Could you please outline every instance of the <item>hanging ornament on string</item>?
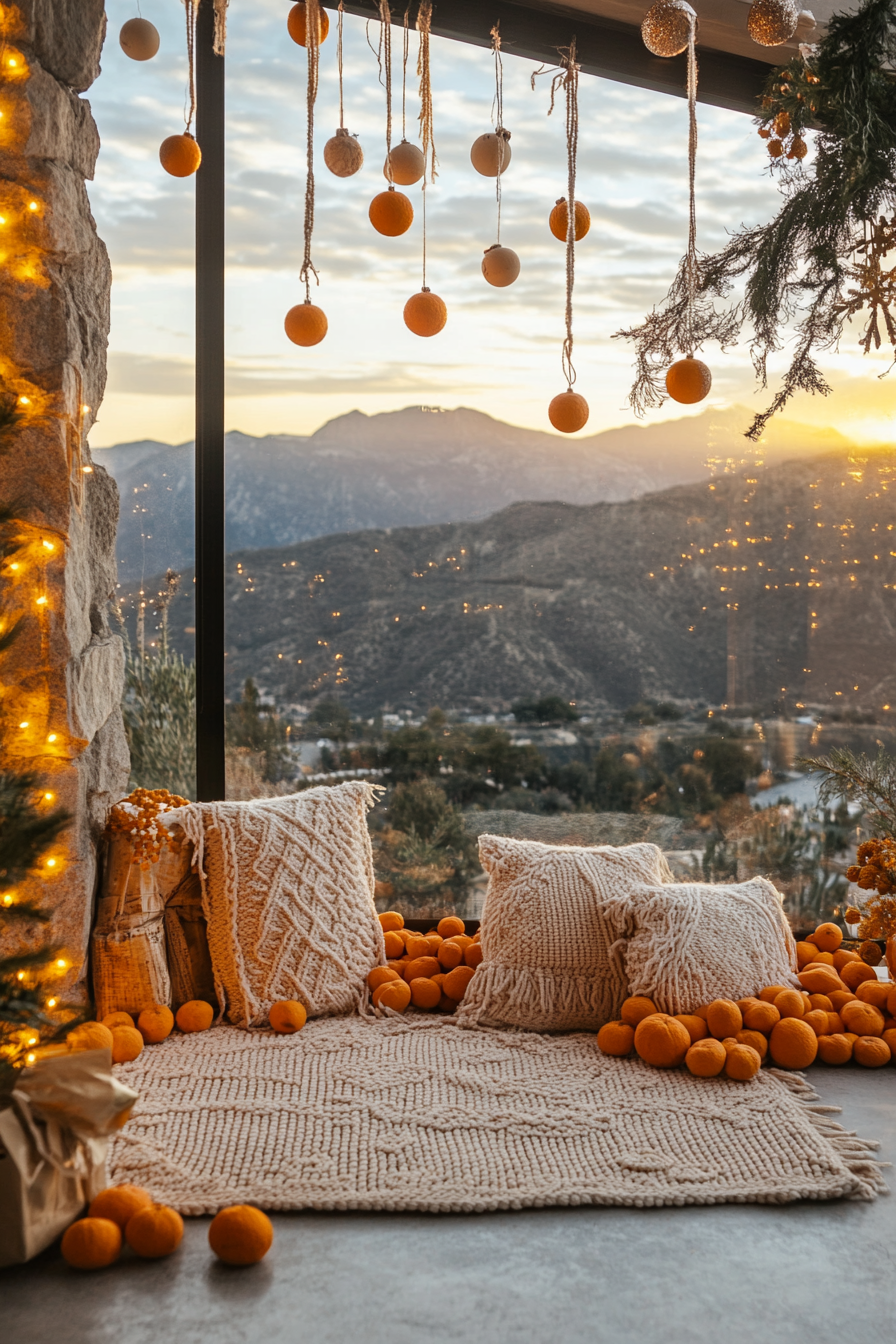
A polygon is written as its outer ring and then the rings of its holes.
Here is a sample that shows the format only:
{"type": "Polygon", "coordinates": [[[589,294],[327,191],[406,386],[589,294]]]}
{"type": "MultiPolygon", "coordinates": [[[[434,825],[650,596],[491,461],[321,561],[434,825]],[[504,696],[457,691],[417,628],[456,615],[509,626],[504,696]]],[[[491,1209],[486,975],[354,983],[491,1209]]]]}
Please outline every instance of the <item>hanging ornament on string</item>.
{"type": "MultiPolygon", "coordinates": [[[[487,282],[495,287],[508,287],[518,278],[520,271],[520,260],[515,251],[501,244],[502,177],[505,166],[504,151],[509,155],[509,133],[503,129],[503,72],[499,22],[491,29],[492,47],[494,57],[496,86],[494,108],[496,128],[494,137],[498,152],[494,173],[487,175],[495,176],[497,215],[496,235],[497,241],[486,250],[481,265],[482,273],[487,282]]],[[[475,167],[477,159],[471,154],[475,167]]],[[[473,147],[474,152],[479,141],[473,147]]]]}
{"type": "Polygon", "coordinates": [[[160,146],[159,155],[162,168],[172,176],[183,178],[190,176],[198,170],[201,162],[201,150],[191,132],[191,128],[196,109],[195,72],[195,27],[199,0],[184,0],[185,7],[188,68],[188,108],[184,133],[167,137],[160,146]]]}
{"type": "Polygon", "coordinates": [[[369,205],[369,218],[375,230],[385,236],[394,237],[404,234],[412,225],[414,216],[413,207],[410,200],[404,193],[396,191],[391,173],[392,135],[392,90],[391,11],[388,0],[378,0],[380,28],[377,56],[380,74],[380,82],[384,85],[386,97],[386,155],[385,174],[389,183],[388,189],[376,195],[369,205]]]}
{"type": "Polygon", "coordinates": [[[319,278],[311,257],[315,196],[313,153],[314,113],[319,81],[319,45],[317,34],[322,31],[319,19],[319,0],[307,0],[302,8],[308,21],[305,28],[307,59],[306,129],[306,182],[304,224],[304,254],[299,276],[305,287],[305,301],[288,310],[284,323],[286,335],[296,345],[308,347],[318,344],[327,335],[328,325],[326,316],[321,308],[310,302],[310,282],[312,274],[319,285],[319,278]]]}
{"type": "Polygon", "coordinates": [[[159,52],[160,38],[158,31],[152,23],[141,16],[126,21],[120,31],[119,40],[122,50],[130,59],[140,62],[150,60],[159,52]]]}
{"type": "Polygon", "coordinates": [[[493,109],[495,120],[495,131],[480,135],[473,143],[470,153],[471,162],[475,170],[483,176],[499,178],[511,163],[512,154],[510,144],[511,132],[503,126],[503,74],[501,58],[500,21],[491,29],[492,49],[495,59],[496,81],[496,93],[493,109]]]}
{"type": "Polygon", "coordinates": [[[801,13],[799,5],[790,0],[754,0],[747,18],[747,30],[752,40],[761,45],[771,47],[781,45],[789,41],[797,31],[801,13]]]}
{"type": "MultiPolygon", "coordinates": [[[[548,409],[549,420],[554,428],[563,433],[574,433],[583,428],[589,417],[589,408],[585,397],[572,390],[577,376],[573,362],[573,301],[576,233],[576,176],[579,120],[578,95],[579,66],[576,57],[576,40],[573,36],[568,49],[561,49],[560,69],[552,77],[549,117],[553,111],[557,94],[562,88],[565,97],[568,182],[566,199],[572,206],[572,211],[566,213],[566,272],[565,337],[563,342],[561,362],[568,389],[553,398],[548,409]]],[[[538,70],[531,77],[531,87],[535,89],[538,70]]]]}
{"type": "Polygon", "coordinates": [[[416,24],[419,35],[419,44],[417,68],[421,109],[419,116],[422,146],[426,168],[422,182],[422,287],[420,292],[411,296],[405,305],[403,315],[406,326],[419,337],[431,337],[441,332],[447,322],[447,308],[443,300],[429,289],[426,282],[427,251],[426,198],[428,172],[430,185],[435,181],[437,160],[433,136],[433,105],[431,79],[430,42],[432,11],[432,0],[420,0],[416,24]]]}
{"type": "MultiPolygon", "coordinates": [[[[301,46],[307,46],[307,21],[309,6],[301,0],[292,6],[287,18],[287,27],[290,36],[295,43],[301,46]]],[[[329,19],[325,10],[318,4],[313,7],[318,15],[317,31],[318,35],[318,46],[325,41],[329,31],[329,19]]]]}
{"type": "Polygon", "coordinates": [[[403,21],[402,107],[402,139],[399,145],[391,149],[384,164],[383,173],[387,180],[402,186],[413,185],[423,177],[425,170],[425,159],[422,150],[415,144],[408,142],[406,134],[406,113],[407,67],[409,51],[409,11],[405,10],[403,21]]]}
{"type": "Polygon", "coordinates": [[[666,58],[678,55],[687,49],[692,21],[696,21],[696,13],[686,0],[657,0],[642,21],[641,30],[643,43],[653,55],[666,58]]]}
{"type": "Polygon", "coordinates": [[[695,357],[694,309],[699,279],[699,268],[696,245],[696,201],[695,196],[697,137],[697,123],[696,110],[698,73],[695,47],[697,23],[696,15],[692,9],[688,19],[687,68],[687,88],[689,123],[688,152],[689,176],[689,219],[685,274],[687,290],[686,322],[687,354],[673,363],[666,373],[666,389],[672,399],[682,404],[694,404],[703,400],[710,393],[712,381],[711,372],[705,363],[695,357]]]}
{"type": "Polygon", "coordinates": [[[335,175],[343,178],[351,176],[358,172],[363,165],[364,159],[363,151],[357,138],[346,129],[344,123],[343,70],[343,21],[344,15],[343,0],[339,0],[337,36],[337,60],[339,91],[339,126],[335,135],[326,142],[323,152],[324,161],[328,169],[335,175]]]}

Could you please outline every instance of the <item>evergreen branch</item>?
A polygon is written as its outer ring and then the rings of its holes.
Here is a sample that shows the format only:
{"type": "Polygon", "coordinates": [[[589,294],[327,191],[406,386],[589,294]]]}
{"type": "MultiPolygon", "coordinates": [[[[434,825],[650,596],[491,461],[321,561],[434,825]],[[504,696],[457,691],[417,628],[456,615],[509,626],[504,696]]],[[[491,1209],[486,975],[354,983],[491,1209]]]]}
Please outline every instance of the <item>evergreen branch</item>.
{"type": "Polygon", "coordinates": [[[797,763],[807,770],[822,772],[823,778],[819,787],[819,799],[823,806],[833,805],[843,797],[860,804],[872,827],[878,835],[896,837],[896,759],[881,748],[873,760],[862,754],[857,755],[845,748],[833,748],[828,755],[802,759],[797,763]]]}
{"type": "Polygon", "coordinates": [[[71,814],[61,807],[42,815],[34,811],[33,798],[37,791],[37,777],[30,773],[0,771],[0,888],[13,887],[34,871],[38,859],[48,846],[59,836],[71,819],[71,814]]]}

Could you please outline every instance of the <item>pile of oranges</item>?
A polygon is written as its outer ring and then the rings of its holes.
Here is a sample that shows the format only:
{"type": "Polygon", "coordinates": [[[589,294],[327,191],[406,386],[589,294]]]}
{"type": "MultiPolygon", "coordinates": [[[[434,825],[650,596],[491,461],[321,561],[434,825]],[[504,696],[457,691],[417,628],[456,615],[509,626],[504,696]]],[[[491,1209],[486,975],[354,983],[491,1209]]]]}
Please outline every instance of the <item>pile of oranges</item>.
{"type": "Polygon", "coordinates": [[[387,963],[373,968],[367,978],[374,1006],[403,1012],[410,1006],[429,1011],[453,1013],[464,996],[468,985],[483,958],[478,932],[472,937],[466,935],[464,921],[454,916],[444,917],[435,928],[423,935],[404,928],[404,917],[394,910],[378,915],[383,930],[387,963]]]}
{"type": "Polygon", "coordinates": [[[159,1043],[169,1036],[176,1025],[184,1033],[207,1030],[211,1025],[215,1015],[213,1007],[205,1001],[195,1000],[182,1005],[175,1015],[167,1005],[156,1003],[147,1006],[134,1018],[131,1014],[121,1011],[107,1014],[101,1022],[92,1020],[82,1023],[69,1033],[63,1047],[50,1047],[46,1053],[59,1053],[60,1049],[74,1051],[109,1048],[114,1064],[130,1062],[140,1055],[145,1045],[159,1043]]]}
{"type": "MultiPolygon", "coordinates": [[[[184,1230],[183,1220],[177,1211],[170,1207],[154,1203],[148,1191],[133,1184],[121,1184],[101,1191],[90,1204],[87,1216],[72,1223],[63,1235],[61,1249],[63,1257],[71,1267],[84,1270],[105,1268],[118,1259],[125,1242],[140,1258],[157,1259],[172,1254],[180,1244],[184,1230]]],[[[208,1235],[211,1249],[223,1262],[232,1265],[247,1265],[259,1262],[271,1247],[274,1228],[261,1209],[238,1204],[221,1210],[212,1221],[208,1235]]]]}
{"type": "Polygon", "coordinates": [[[688,1014],[671,1015],[658,1012],[653,1000],[638,996],[625,1000],[620,1019],[603,1025],[596,1040],[603,1053],[616,1056],[637,1055],[652,1066],[670,1068],[684,1066],[697,1077],[724,1076],[746,1082],[767,1062],[789,1069],[804,1069],[818,1060],[833,1066],[853,1062],[869,1068],[882,1067],[896,1055],[896,984],[881,981],[857,953],[840,949],[843,934],[835,924],[820,924],[807,941],[797,944],[800,989],[779,985],[765,986],[758,994],[737,1000],[719,999],[688,1014]]]}

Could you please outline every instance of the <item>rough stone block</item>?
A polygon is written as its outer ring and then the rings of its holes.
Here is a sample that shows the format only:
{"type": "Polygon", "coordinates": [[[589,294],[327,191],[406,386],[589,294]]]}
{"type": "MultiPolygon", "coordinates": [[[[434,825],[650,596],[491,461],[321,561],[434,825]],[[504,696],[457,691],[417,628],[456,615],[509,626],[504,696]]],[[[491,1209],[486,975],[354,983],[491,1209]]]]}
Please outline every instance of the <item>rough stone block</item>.
{"type": "Polygon", "coordinates": [[[12,34],[26,45],[31,46],[42,65],[59,81],[77,92],[87,90],[100,73],[100,58],[106,30],[104,0],[18,0],[19,23],[12,29],[12,34]]]}
{"type": "Polygon", "coordinates": [[[68,663],[67,674],[69,714],[72,732],[78,737],[91,741],[99,730],[119,707],[124,686],[125,659],[123,641],[116,635],[105,641],[91,644],[81,655],[68,663]]]}
{"type": "Polygon", "coordinates": [[[31,59],[29,79],[17,85],[8,87],[4,103],[4,115],[0,131],[0,175],[20,181],[28,179],[29,170],[16,163],[20,159],[55,160],[73,169],[81,178],[93,179],[100,146],[99,135],[88,103],[63,86],[36,61],[31,59]]]}

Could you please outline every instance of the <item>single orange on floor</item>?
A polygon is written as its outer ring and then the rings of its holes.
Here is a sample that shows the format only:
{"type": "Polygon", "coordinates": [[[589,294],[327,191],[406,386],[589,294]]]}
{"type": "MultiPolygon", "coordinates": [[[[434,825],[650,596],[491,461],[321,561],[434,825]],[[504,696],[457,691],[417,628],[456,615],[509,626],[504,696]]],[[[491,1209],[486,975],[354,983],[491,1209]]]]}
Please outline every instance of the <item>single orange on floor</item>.
{"type": "Polygon", "coordinates": [[[113,1043],[113,1034],[109,1027],[95,1021],[89,1021],[81,1024],[67,1034],[66,1043],[68,1049],[75,1051],[102,1049],[112,1049],[113,1043]]]}
{"type": "Polygon", "coordinates": [[[630,1055],[634,1048],[634,1028],[621,1020],[615,1020],[602,1025],[597,1034],[597,1045],[602,1052],[611,1056],[622,1057],[630,1055]]]}
{"type": "Polygon", "coordinates": [[[125,1240],[134,1252],[144,1258],[161,1258],[170,1254],[178,1247],[182,1239],[184,1230],[183,1220],[177,1211],[167,1206],[151,1204],[133,1215],[125,1228],[125,1240]]]}
{"type": "Polygon", "coordinates": [[[163,1004],[151,1004],[141,1011],[137,1020],[137,1028],[146,1044],[159,1043],[168,1037],[173,1029],[175,1020],[170,1008],[163,1004]]]}
{"type": "Polygon", "coordinates": [[[818,1037],[818,1058],[827,1065],[839,1065],[847,1063],[852,1058],[853,1048],[852,1042],[842,1033],[832,1033],[818,1037]]]}
{"type": "Polygon", "coordinates": [[[411,1000],[411,990],[409,984],[402,979],[381,984],[373,993],[372,1000],[375,1007],[388,1008],[400,1013],[405,1011],[411,1000]]]}
{"type": "Polygon", "coordinates": [[[792,1069],[802,1069],[808,1067],[815,1060],[818,1050],[818,1038],[812,1028],[803,1021],[801,1017],[784,1017],[772,1030],[770,1038],[770,1051],[773,1061],[782,1067],[792,1069]]]}
{"type": "Polygon", "coordinates": [[[303,1028],[307,1019],[307,1011],[304,1005],[297,1001],[278,1001],[271,1005],[268,1016],[270,1025],[274,1031],[280,1034],[293,1034],[303,1028]]]}
{"type": "Polygon", "coordinates": [[[191,1033],[204,1031],[210,1028],[214,1019],[214,1010],[211,1004],[203,1000],[191,1000],[181,1005],[175,1016],[176,1025],[183,1033],[191,1033]]]}
{"type": "Polygon", "coordinates": [[[620,1012],[621,1020],[636,1028],[645,1017],[656,1015],[658,1011],[653,1001],[645,996],[631,996],[624,1000],[620,1012]]]}
{"type": "Polygon", "coordinates": [[[690,1045],[685,1056],[685,1065],[694,1076],[706,1078],[715,1077],[722,1073],[725,1067],[728,1053],[721,1041],[711,1037],[707,1037],[690,1045]]]}
{"type": "Polygon", "coordinates": [[[103,1189],[90,1203],[88,1213],[90,1217],[108,1219],[116,1223],[123,1232],[132,1217],[139,1211],[152,1205],[152,1198],[148,1190],[133,1184],[124,1183],[103,1189]]]}
{"type": "Polygon", "coordinates": [[[102,1020],[102,1024],[111,1030],[115,1027],[124,1026],[135,1028],[135,1023],[133,1018],[129,1013],[118,1011],[106,1015],[102,1020]]]}
{"type": "Polygon", "coordinates": [[[122,1244],[122,1233],[118,1224],[110,1219],[88,1216],[71,1224],[62,1236],[61,1249],[62,1256],[70,1266],[77,1269],[88,1270],[103,1268],[113,1263],[119,1256],[122,1244]]]}
{"type": "Polygon", "coordinates": [[[725,1073],[728,1078],[738,1081],[747,1081],[755,1076],[762,1064],[762,1055],[750,1045],[742,1043],[737,1043],[727,1050],[725,1073]]]}
{"type": "Polygon", "coordinates": [[[884,1029],[884,1016],[874,1005],[857,1000],[845,1004],[840,1012],[841,1019],[848,1030],[860,1036],[873,1036],[880,1037],[884,1029]]]}
{"type": "Polygon", "coordinates": [[[880,1067],[890,1062],[891,1056],[890,1046],[880,1036],[859,1036],[853,1047],[853,1058],[855,1062],[864,1067],[875,1068],[880,1067]]]}
{"type": "Polygon", "coordinates": [[[673,1017],[663,1014],[655,1014],[642,1019],[636,1028],[634,1040],[636,1052],[647,1063],[655,1067],[668,1068],[678,1067],[684,1060],[687,1053],[692,1048],[689,1034],[685,1027],[673,1017]]]}
{"type": "Polygon", "coordinates": [[[226,1264],[237,1266],[256,1264],[267,1254],[273,1242],[273,1228],[269,1218],[260,1209],[247,1205],[234,1205],[221,1210],[210,1223],[208,1235],[209,1244],[214,1254],[226,1264]]]}

